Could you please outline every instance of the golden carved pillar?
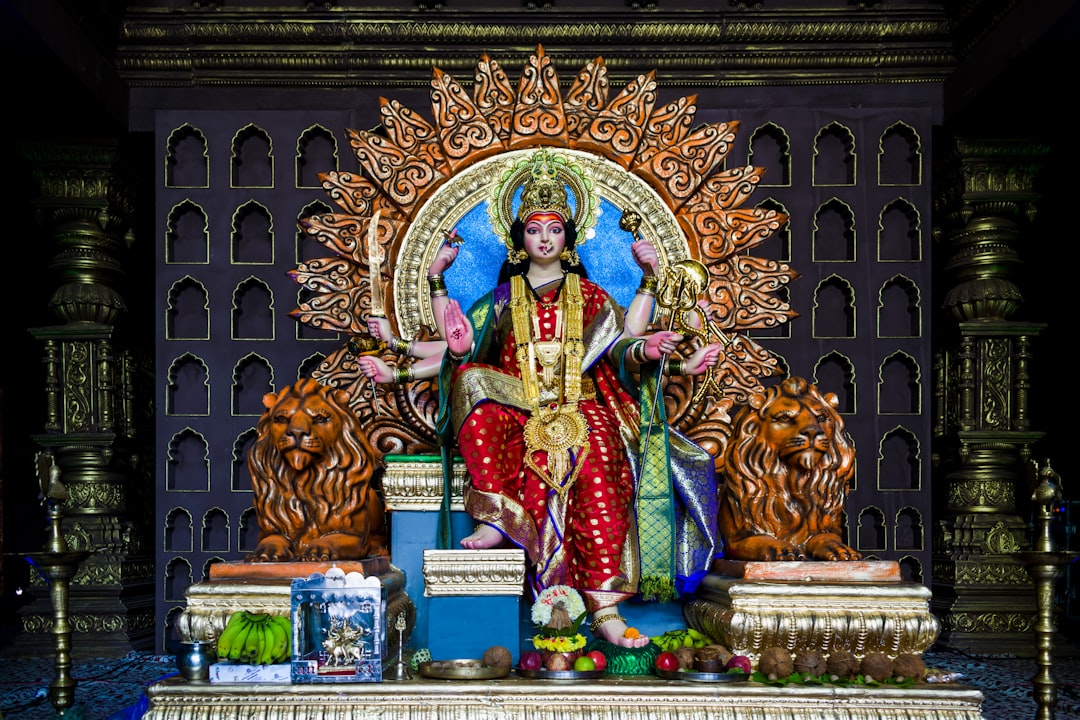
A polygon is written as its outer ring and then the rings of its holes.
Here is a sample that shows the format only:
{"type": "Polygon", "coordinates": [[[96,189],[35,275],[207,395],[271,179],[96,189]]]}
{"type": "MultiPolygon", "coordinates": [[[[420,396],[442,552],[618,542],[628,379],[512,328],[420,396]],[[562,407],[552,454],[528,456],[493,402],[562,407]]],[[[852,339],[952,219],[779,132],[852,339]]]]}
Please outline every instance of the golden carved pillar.
{"type": "MultiPolygon", "coordinates": [[[[127,308],[122,292],[126,282],[125,264],[132,238],[133,185],[126,179],[115,143],[85,143],[81,144],[24,144],[20,148],[30,167],[39,192],[33,203],[52,258],[46,276],[57,283],[48,305],[60,324],[29,329],[42,345],[45,415],[44,433],[33,436],[39,450],[53,454],[69,496],[63,503],[62,531],[70,549],[92,551],[69,584],[68,605],[73,655],[121,656],[134,649],[144,650],[153,648],[154,576],[152,548],[144,540],[153,504],[151,455],[141,458],[136,429],[136,386],[146,374],[134,344],[141,335],[122,331],[127,308]]],[[[51,651],[53,616],[44,579],[32,571],[29,584],[35,599],[20,610],[20,627],[15,649],[32,655],[51,651]]]]}
{"type": "Polygon", "coordinates": [[[1012,320],[1024,299],[1014,280],[1021,262],[1017,250],[1034,210],[1033,182],[1047,147],[1026,142],[958,138],[940,155],[935,172],[935,237],[942,262],[937,272],[946,315],[936,325],[934,436],[936,525],[933,552],[933,607],[942,624],[940,643],[975,654],[1034,655],[1033,630],[1037,610],[1033,582],[1014,553],[1030,546],[1027,502],[1031,492],[1028,462],[1032,445],[1044,434],[1031,429],[1028,408],[1033,343],[1044,324],[1012,320]]]}

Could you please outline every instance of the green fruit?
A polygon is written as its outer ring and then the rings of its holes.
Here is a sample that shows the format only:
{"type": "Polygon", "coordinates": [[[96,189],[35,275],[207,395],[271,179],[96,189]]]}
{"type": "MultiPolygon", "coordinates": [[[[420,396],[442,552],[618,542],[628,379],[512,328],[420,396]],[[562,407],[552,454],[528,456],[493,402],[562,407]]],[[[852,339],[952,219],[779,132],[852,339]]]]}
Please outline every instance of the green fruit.
{"type": "Polygon", "coordinates": [[[575,659],[573,666],[573,670],[583,672],[592,671],[596,669],[595,661],[586,654],[575,659]]]}

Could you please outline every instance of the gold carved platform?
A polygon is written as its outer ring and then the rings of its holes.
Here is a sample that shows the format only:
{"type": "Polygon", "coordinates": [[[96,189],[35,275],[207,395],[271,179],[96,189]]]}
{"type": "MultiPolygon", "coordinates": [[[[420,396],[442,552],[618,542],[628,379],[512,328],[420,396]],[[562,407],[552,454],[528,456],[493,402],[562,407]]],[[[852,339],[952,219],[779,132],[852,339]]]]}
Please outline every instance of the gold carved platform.
{"type": "Polygon", "coordinates": [[[845,649],[860,657],[870,651],[882,651],[894,657],[904,652],[921,654],[930,648],[940,634],[940,623],[930,610],[931,592],[922,584],[903,581],[896,561],[823,562],[744,562],[718,561],[684,610],[687,621],[694,628],[720,640],[734,652],[749,656],[755,663],[763,649],[774,645],[792,650],[809,649],[828,655],[832,650],[845,649]]]}
{"type": "Polygon", "coordinates": [[[151,685],[146,692],[150,703],[143,720],[222,720],[240,718],[247,720],[356,720],[372,718],[383,720],[441,720],[449,718],[484,720],[583,720],[600,718],[626,720],[686,720],[720,716],[727,720],[867,720],[871,718],[889,720],[981,720],[982,693],[975,689],[947,684],[927,684],[910,688],[856,687],[779,687],[749,682],[710,684],[670,681],[652,677],[607,677],[586,682],[570,682],[522,679],[513,674],[506,679],[490,681],[458,681],[419,679],[397,682],[314,685],[191,684],[172,678],[151,685]]]}
{"type": "MultiPolygon", "coordinates": [[[[186,592],[186,607],[177,619],[177,630],[181,640],[200,640],[206,642],[216,642],[230,615],[239,610],[284,615],[291,614],[291,583],[294,578],[306,578],[315,572],[325,572],[334,565],[347,573],[355,571],[367,576],[377,576],[387,590],[387,618],[395,618],[405,612],[407,623],[406,641],[415,621],[415,608],[411,599],[404,591],[404,574],[385,557],[374,557],[358,561],[336,562],[257,563],[237,562],[211,564],[209,581],[191,585],[186,592]]],[[[392,658],[397,653],[398,633],[390,632],[387,637],[389,654],[392,658]]]]}

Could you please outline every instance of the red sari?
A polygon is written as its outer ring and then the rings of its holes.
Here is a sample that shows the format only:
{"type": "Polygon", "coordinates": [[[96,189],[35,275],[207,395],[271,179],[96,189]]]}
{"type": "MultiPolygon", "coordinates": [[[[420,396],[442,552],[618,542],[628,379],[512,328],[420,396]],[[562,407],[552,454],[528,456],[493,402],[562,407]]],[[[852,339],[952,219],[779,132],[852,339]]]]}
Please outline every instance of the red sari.
{"type": "MultiPolygon", "coordinates": [[[[532,413],[506,384],[506,378],[521,379],[506,285],[480,300],[470,312],[479,335],[474,362],[465,363],[454,373],[454,421],[459,449],[469,474],[464,497],[467,512],[478,522],[490,524],[526,551],[530,568],[529,577],[535,591],[561,583],[581,591],[590,611],[620,602],[637,592],[636,539],[633,526],[634,478],[626,447],[627,439],[637,431],[637,410],[606,356],[606,351],[622,331],[622,312],[602,288],[582,278],[583,338],[586,348],[581,398],[577,405],[588,426],[588,443],[570,454],[572,471],[562,478],[547,479],[528,466],[524,428],[532,413]]],[[[557,340],[561,321],[556,304],[563,283],[552,283],[535,292],[534,342],[557,340]]],[[[547,451],[531,452],[531,461],[551,476],[547,451]]]]}

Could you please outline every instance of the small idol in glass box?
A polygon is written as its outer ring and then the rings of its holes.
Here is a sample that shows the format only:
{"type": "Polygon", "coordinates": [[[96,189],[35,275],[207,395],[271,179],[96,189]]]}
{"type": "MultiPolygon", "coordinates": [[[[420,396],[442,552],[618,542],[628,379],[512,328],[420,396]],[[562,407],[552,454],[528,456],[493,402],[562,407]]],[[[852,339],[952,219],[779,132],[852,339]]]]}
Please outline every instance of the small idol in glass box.
{"type": "Polygon", "coordinates": [[[333,566],[325,573],[314,573],[306,579],[296,578],[291,585],[294,649],[291,678],[293,683],[381,682],[386,654],[386,590],[377,577],[365,577],[358,572],[346,573],[333,566]]]}

